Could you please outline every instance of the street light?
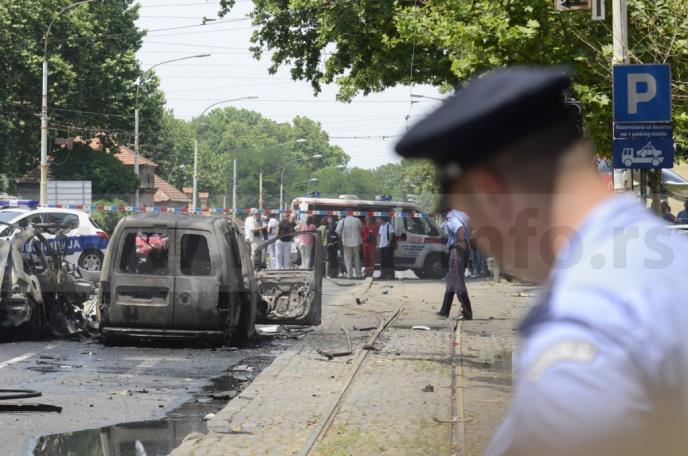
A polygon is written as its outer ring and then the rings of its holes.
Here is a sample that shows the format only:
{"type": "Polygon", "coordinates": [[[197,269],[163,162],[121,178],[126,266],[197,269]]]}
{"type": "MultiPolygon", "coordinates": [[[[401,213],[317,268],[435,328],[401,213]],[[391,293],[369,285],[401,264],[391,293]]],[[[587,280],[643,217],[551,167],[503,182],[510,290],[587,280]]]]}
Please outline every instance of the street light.
{"type": "MultiPolygon", "coordinates": [[[[141,76],[137,78],[136,83],[135,107],[134,144],[134,171],[138,180],[139,176],[139,157],[140,153],[139,146],[139,116],[140,114],[139,99],[140,86],[144,79],[146,77],[151,73],[153,69],[164,64],[196,58],[210,57],[210,53],[204,53],[178,58],[163,61],[155,64],[143,72],[141,76]]],[[[139,196],[140,178],[136,189],[135,196],[134,206],[139,207],[139,196]]]]}
{"type": "Polygon", "coordinates": [[[54,15],[43,37],[44,45],[44,52],[42,66],[42,97],[41,120],[41,152],[40,175],[39,205],[47,205],[48,158],[47,160],[48,144],[48,62],[47,58],[49,33],[54,23],[61,15],[78,6],[96,1],[97,0],[83,0],[71,4],[63,8],[54,15]]]}
{"type": "Polygon", "coordinates": [[[303,183],[307,183],[307,194],[310,194],[310,185],[311,183],[315,183],[319,181],[319,179],[314,177],[312,177],[302,182],[303,183]]]}
{"type": "MultiPolygon", "coordinates": [[[[284,210],[284,200],[283,196],[284,192],[284,174],[287,168],[291,165],[298,162],[303,161],[310,159],[318,159],[322,158],[322,154],[316,154],[309,157],[303,157],[295,159],[287,163],[283,168],[281,172],[280,183],[280,210],[284,210]]],[[[306,142],[304,140],[300,142],[306,142]]]]}
{"type": "MultiPolygon", "coordinates": [[[[197,179],[198,145],[197,136],[194,140],[194,154],[193,177],[192,200],[192,211],[195,211],[197,200],[197,179]]],[[[244,96],[246,97],[241,97],[223,100],[212,103],[204,109],[199,117],[202,117],[210,109],[220,104],[244,100],[255,99],[259,97],[255,96],[244,96]]],[[[234,159],[233,180],[233,203],[234,215],[236,211],[236,158],[234,159]]]]}
{"type": "MultiPolygon", "coordinates": [[[[259,178],[259,208],[262,209],[263,207],[263,185],[262,162],[262,157],[261,160],[261,164],[259,178]]],[[[300,144],[305,143],[307,139],[301,138],[294,140],[285,142],[273,145],[263,150],[266,152],[278,147],[293,143],[300,144]]],[[[282,198],[280,194],[280,205],[282,198]]]]}

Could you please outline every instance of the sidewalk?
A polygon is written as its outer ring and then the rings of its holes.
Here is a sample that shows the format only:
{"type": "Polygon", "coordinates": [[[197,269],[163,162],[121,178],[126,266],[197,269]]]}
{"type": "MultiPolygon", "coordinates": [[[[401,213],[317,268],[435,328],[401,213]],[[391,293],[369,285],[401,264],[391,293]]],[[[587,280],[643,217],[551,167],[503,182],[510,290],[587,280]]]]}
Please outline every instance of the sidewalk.
{"type": "Polygon", "coordinates": [[[282,355],[210,421],[208,435],[193,434],[172,454],[176,456],[236,454],[257,455],[290,455],[307,454],[330,455],[387,454],[393,455],[438,454],[481,454],[487,440],[508,407],[511,387],[511,359],[515,338],[513,328],[530,300],[514,297],[522,288],[487,281],[468,283],[476,320],[460,324],[452,354],[452,326],[457,322],[439,318],[434,314],[439,308],[444,288],[440,282],[406,281],[374,282],[366,294],[367,301],[357,305],[355,298],[366,285],[346,288],[340,296],[327,298],[320,327],[282,355]],[[382,318],[386,319],[401,303],[405,308],[374,343],[374,350],[362,350],[382,318]],[[347,345],[342,326],[350,332],[354,354],[329,360],[318,353],[318,349],[333,352],[344,351],[347,345]],[[331,413],[334,417],[321,435],[319,431],[331,413]],[[416,325],[426,325],[430,330],[410,329],[416,325]],[[455,372],[455,385],[452,389],[452,372],[455,372]],[[452,419],[453,414],[465,419],[452,419]],[[312,454],[304,450],[312,446],[312,454]]]}

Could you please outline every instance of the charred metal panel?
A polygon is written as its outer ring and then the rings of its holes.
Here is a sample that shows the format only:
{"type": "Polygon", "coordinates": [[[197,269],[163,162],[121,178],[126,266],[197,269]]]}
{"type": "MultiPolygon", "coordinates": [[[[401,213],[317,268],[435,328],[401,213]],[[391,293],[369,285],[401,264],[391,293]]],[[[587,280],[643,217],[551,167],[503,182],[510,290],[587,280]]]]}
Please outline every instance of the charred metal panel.
{"type": "Polygon", "coordinates": [[[261,312],[261,317],[271,320],[297,320],[306,318],[310,310],[310,304],[316,300],[316,291],[309,277],[305,277],[303,272],[290,271],[278,272],[273,271],[269,274],[260,274],[259,285],[259,308],[261,312]]]}

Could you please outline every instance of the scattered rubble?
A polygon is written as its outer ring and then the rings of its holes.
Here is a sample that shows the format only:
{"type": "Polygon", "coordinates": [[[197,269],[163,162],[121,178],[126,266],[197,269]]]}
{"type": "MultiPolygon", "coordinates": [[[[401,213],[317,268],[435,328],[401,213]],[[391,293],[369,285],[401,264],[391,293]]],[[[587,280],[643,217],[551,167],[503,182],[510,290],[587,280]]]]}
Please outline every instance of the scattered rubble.
{"type": "Polygon", "coordinates": [[[345,335],[348,348],[348,350],[339,352],[328,352],[321,349],[317,349],[318,354],[330,360],[336,357],[348,356],[352,354],[353,350],[350,336],[348,330],[343,327],[341,328],[345,335]]]}

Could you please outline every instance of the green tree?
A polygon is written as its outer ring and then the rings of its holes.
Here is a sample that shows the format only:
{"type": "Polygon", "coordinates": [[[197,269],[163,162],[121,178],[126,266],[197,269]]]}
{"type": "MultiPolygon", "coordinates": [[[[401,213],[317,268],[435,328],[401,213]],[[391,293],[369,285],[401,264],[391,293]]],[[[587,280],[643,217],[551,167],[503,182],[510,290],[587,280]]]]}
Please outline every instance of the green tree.
{"type": "MultiPolygon", "coordinates": [[[[588,12],[556,12],[550,0],[441,0],[380,2],[376,0],[361,0],[354,2],[310,0],[256,0],[252,18],[257,29],[253,36],[254,52],[258,58],[266,49],[272,51],[273,73],[281,66],[290,66],[292,78],[310,81],[316,93],[326,83],[336,82],[340,88],[339,97],[345,101],[360,92],[369,93],[400,84],[425,83],[448,89],[469,77],[493,67],[520,64],[567,64],[575,70],[574,85],[570,94],[584,103],[585,128],[602,153],[610,154],[611,110],[611,17],[601,22],[592,21],[588,12]]],[[[686,78],[688,71],[688,3],[683,0],[628,0],[631,63],[668,62],[672,67],[674,98],[674,124],[677,143],[683,151],[688,145],[688,82],[686,78]]],[[[221,0],[221,13],[227,13],[234,5],[234,0],[221,0]]],[[[606,0],[606,10],[611,12],[611,0],[606,0]]]]}
{"type": "Polygon", "coordinates": [[[52,164],[52,169],[56,180],[83,180],[86,176],[92,183],[92,194],[97,195],[123,195],[132,194],[137,187],[138,180],[132,169],[124,165],[117,157],[103,149],[95,150],[84,144],[75,143],[72,150],[61,150],[55,157],[52,164]]]}
{"type": "MultiPolygon", "coordinates": [[[[236,157],[238,165],[238,206],[243,207],[257,207],[259,203],[259,176],[262,170],[263,177],[264,207],[278,207],[281,171],[286,167],[285,178],[285,193],[291,196],[305,192],[305,186],[300,186],[300,182],[310,177],[320,168],[348,163],[349,158],[340,147],[330,144],[328,136],[317,122],[304,117],[295,117],[291,123],[279,123],[263,117],[257,112],[230,107],[214,109],[202,117],[196,118],[189,123],[190,132],[176,120],[175,126],[187,138],[197,138],[199,143],[199,191],[211,192],[211,203],[215,205],[222,204],[224,198],[231,203],[232,162],[236,157]],[[319,160],[308,159],[314,155],[323,155],[319,160]]],[[[189,176],[192,168],[192,148],[185,144],[182,149],[169,148],[156,152],[164,171],[169,169],[170,151],[178,151],[178,161],[184,164],[189,176]]]]}
{"type": "MultiPolygon", "coordinates": [[[[141,46],[144,32],[136,27],[139,8],[132,0],[109,0],[79,6],[58,18],[51,31],[48,48],[49,72],[49,106],[50,124],[49,141],[51,153],[55,150],[54,138],[73,136],[89,137],[105,131],[116,136],[120,144],[132,143],[133,117],[136,79],[143,74],[135,55],[141,46]]],[[[17,176],[34,167],[39,159],[40,123],[37,115],[40,111],[43,49],[42,38],[53,15],[62,8],[70,4],[71,0],[13,0],[0,2],[0,159],[3,163],[3,172],[11,176],[17,176]]],[[[158,89],[158,80],[154,77],[146,80],[141,89],[142,140],[154,144],[163,111],[163,95],[158,89]]]]}

